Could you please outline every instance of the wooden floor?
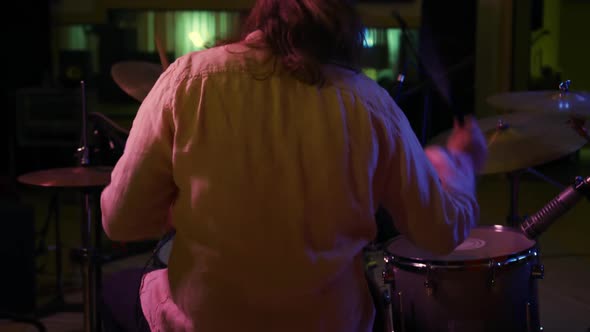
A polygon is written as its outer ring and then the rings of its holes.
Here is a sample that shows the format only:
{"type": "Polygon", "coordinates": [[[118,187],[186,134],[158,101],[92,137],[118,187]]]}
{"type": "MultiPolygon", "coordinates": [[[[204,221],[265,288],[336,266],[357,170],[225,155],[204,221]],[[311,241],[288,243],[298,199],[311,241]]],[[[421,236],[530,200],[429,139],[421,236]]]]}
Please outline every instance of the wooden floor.
{"type": "MultiPolygon", "coordinates": [[[[590,332],[590,202],[583,200],[575,206],[565,215],[554,223],[539,239],[542,261],[545,267],[545,278],[539,282],[539,292],[541,320],[545,331],[590,332]]],[[[486,175],[479,179],[478,193],[481,204],[481,225],[506,224],[510,198],[509,182],[505,175],[486,175]]],[[[537,211],[558,194],[562,189],[527,173],[521,177],[518,205],[518,214],[529,215],[537,211]]],[[[590,149],[584,148],[579,155],[579,159],[569,159],[535,169],[563,184],[571,183],[575,175],[590,176],[590,149]]],[[[63,241],[67,248],[74,248],[80,245],[79,226],[80,211],[76,195],[64,195],[60,197],[62,209],[63,241]]],[[[69,332],[82,331],[82,315],[78,313],[61,313],[41,319],[49,331],[69,332]]],[[[38,276],[41,297],[39,301],[46,300],[54,291],[53,282],[55,275],[52,254],[48,254],[37,258],[45,268],[38,276]]],[[[64,254],[65,263],[64,272],[69,302],[80,302],[80,289],[81,281],[77,266],[64,254]]],[[[50,195],[47,191],[28,188],[23,190],[23,197],[35,205],[36,219],[39,227],[44,220],[50,195]]],[[[104,273],[107,274],[129,266],[143,266],[149,255],[144,253],[132,256],[106,265],[104,273]]],[[[0,332],[35,331],[35,329],[25,324],[8,321],[0,321],[0,332]]],[[[52,243],[53,238],[51,233],[47,243],[52,243]]],[[[121,250],[115,246],[114,250],[121,250]]]]}

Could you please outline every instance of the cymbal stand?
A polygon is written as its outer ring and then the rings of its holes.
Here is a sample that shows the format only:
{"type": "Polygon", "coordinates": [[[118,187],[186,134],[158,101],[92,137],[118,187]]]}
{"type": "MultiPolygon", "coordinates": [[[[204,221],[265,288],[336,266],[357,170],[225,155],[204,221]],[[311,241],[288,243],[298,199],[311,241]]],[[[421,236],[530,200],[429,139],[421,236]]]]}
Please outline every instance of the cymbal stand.
{"type": "Polygon", "coordinates": [[[518,207],[518,203],[520,182],[520,176],[523,171],[521,170],[517,170],[507,174],[509,181],[509,192],[510,196],[509,213],[507,217],[507,224],[510,226],[516,226],[520,222],[520,218],[517,211],[518,207]]]}
{"type": "Polygon", "coordinates": [[[87,130],[87,121],[88,117],[87,113],[86,96],[86,91],[85,82],[81,80],[81,94],[82,114],[81,125],[82,123],[81,140],[82,146],[78,148],[78,152],[81,156],[80,161],[81,166],[88,166],[90,162],[89,161],[88,135],[87,130]]]}
{"type": "Polygon", "coordinates": [[[59,210],[58,193],[55,193],[51,203],[54,209],[55,223],[55,252],[56,274],[56,287],[58,298],[57,300],[61,303],[65,303],[63,285],[62,260],[61,230],[60,228],[59,217],[60,219],[59,210]]]}
{"type": "Polygon", "coordinates": [[[539,178],[552,185],[561,190],[565,188],[566,186],[562,184],[557,181],[550,178],[538,171],[532,168],[527,168],[525,171],[539,178]]]}
{"type": "MultiPolygon", "coordinates": [[[[83,324],[85,332],[97,331],[100,324],[97,313],[96,307],[96,295],[99,275],[98,274],[99,270],[96,266],[95,262],[97,256],[92,244],[92,212],[90,201],[90,189],[87,188],[82,191],[82,218],[81,233],[82,247],[78,252],[78,258],[80,259],[83,281],[84,324],[83,324]]],[[[89,154],[87,124],[86,86],[84,81],[81,81],[82,111],[82,131],[81,136],[82,146],[77,150],[80,154],[80,164],[85,167],[90,165],[89,154]]]]}
{"type": "Polygon", "coordinates": [[[82,194],[83,203],[81,232],[82,246],[77,252],[81,265],[83,280],[84,328],[84,332],[100,331],[100,319],[97,307],[98,290],[100,286],[101,271],[98,260],[98,243],[99,231],[98,227],[94,227],[94,231],[96,232],[94,240],[97,244],[93,246],[93,241],[92,237],[93,227],[99,224],[93,222],[91,195],[93,192],[93,188],[84,188],[82,194]]]}

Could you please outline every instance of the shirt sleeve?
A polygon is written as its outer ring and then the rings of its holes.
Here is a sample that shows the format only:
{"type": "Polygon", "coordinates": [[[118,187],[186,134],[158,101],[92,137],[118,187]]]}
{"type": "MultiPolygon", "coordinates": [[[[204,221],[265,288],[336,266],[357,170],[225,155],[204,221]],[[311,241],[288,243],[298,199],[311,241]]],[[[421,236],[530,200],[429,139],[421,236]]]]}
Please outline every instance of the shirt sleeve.
{"type": "Polygon", "coordinates": [[[102,224],[105,232],[110,239],[116,241],[134,241],[160,237],[169,227],[169,212],[176,196],[177,188],[173,180],[172,167],[172,156],[174,125],[171,107],[174,95],[177,65],[173,63],[160,77],[141,105],[134,120],[123,154],[112,171],[110,184],[104,189],[101,195],[102,224]]]}
{"type": "Polygon", "coordinates": [[[381,150],[386,164],[384,174],[385,180],[384,194],[381,203],[390,213],[398,230],[417,246],[436,254],[448,254],[464,241],[479,218],[479,207],[475,192],[475,176],[473,168],[465,155],[451,155],[442,147],[430,147],[423,149],[402,111],[392,101],[389,115],[381,127],[381,136],[385,141],[381,150]]]}

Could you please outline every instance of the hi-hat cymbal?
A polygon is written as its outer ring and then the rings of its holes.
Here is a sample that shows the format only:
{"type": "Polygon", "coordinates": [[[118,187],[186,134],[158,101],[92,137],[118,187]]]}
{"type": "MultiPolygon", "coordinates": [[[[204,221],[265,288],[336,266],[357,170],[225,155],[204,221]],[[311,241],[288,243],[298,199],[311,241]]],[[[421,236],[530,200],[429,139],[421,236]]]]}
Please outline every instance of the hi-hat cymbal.
{"type": "Polygon", "coordinates": [[[101,166],[99,167],[81,167],[59,168],[38,171],[25,174],[18,177],[18,181],[24,184],[45,187],[49,187],[64,188],[68,187],[75,188],[87,188],[107,186],[110,182],[112,167],[107,167],[101,166]]]}
{"type": "Polygon", "coordinates": [[[143,101],[158,79],[163,71],[161,65],[153,63],[141,61],[123,61],[113,65],[111,69],[111,76],[120,88],[129,95],[138,101],[143,101]]]}
{"type": "MultiPolygon", "coordinates": [[[[487,162],[480,174],[504,173],[529,168],[559,159],[580,149],[587,141],[576,133],[568,123],[568,117],[561,114],[551,114],[519,112],[479,119],[478,123],[483,133],[487,143],[489,152],[487,162]]],[[[435,137],[430,143],[434,144],[445,145],[451,129],[435,137]]]]}
{"type": "Polygon", "coordinates": [[[590,116],[590,93],[584,92],[569,91],[549,90],[543,91],[532,91],[510,92],[494,95],[488,98],[486,102],[495,107],[501,109],[519,111],[548,112],[574,114],[585,116],[590,116]]]}

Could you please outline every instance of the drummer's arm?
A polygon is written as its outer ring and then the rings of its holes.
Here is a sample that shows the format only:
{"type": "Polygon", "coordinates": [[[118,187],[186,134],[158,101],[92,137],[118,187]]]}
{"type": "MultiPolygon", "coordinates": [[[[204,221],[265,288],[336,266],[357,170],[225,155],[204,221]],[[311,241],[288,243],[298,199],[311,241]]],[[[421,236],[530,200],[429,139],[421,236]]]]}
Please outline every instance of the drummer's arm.
{"type": "Polygon", "coordinates": [[[418,246],[437,254],[447,254],[456,248],[467,236],[479,217],[479,207],[475,195],[475,178],[473,169],[468,158],[459,154],[451,155],[441,148],[428,148],[425,152],[401,111],[395,106],[393,114],[393,123],[386,134],[390,145],[381,151],[389,161],[384,173],[386,180],[382,204],[392,215],[396,228],[418,246]]]}
{"type": "Polygon", "coordinates": [[[101,196],[102,223],[105,232],[110,239],[116,241],[135,241],[160,237],[171,228],[170,217],[170,210],[176,196],[177,188],[173,180],[172,171],[173,124],[170,98],[166,92],[170,87],[164,73],[142,104],[135,119],[126,144],[124,153],[117,163],[111,175],[111,183],[106,187],[101,196]]]}

